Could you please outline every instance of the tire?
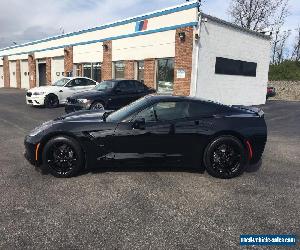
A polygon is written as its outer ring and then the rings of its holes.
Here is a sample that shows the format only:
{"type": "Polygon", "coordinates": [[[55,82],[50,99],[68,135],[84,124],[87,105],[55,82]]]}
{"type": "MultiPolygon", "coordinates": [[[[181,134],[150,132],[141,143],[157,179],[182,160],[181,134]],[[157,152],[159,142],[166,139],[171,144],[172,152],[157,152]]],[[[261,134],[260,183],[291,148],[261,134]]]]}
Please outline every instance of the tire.
{"type": "Polygon", "coordinates": [[[226,179],[232,178],[241,175],[244,171],[246,166],[247,160],[247,155],[244,147],[240,140],[235,137],[227,135],[225,135],[216,138],[207,146],[205,150],[203,159],[205,167],[207,171],[211,176],[219,178],[226,179]]]}
{"type": "Polygon", "coordinates": [[[95,102],[91,105],[90,109],[93,110],[101,110],[99,111],[105,110],[105,107],[103,103],[101,102],[95,102]]]}
{"type": "Polygon", "coordinates": [[[46,96],[45,99],[45,107],[48,108],[53,108],[58,107],[59,103],[59,101],[58,97],[54,94],[50,94],[46,96]]]}
{"type": "Polygon", "coordinates": [[[43,161],[43,165],[44,169],[48,170],[53,176],[61,178],[66,178],[76,176],[81,169],[84,163],[84,158],[82,150],[79,144],[75,139],[65,136],[59,136],[51,139],[47,142],[43,150],[43,155],[42,153],[43,161]]]}

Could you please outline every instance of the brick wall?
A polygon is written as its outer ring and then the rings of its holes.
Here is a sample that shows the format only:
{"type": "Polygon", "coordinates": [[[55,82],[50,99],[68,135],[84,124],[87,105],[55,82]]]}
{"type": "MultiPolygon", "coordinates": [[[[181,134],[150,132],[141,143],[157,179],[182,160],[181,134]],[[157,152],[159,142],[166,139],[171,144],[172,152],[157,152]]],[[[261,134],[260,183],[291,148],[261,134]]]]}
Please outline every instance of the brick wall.
{"type": "Polygon", "coordinates": [[[174,77],[174,95],[183,95],[187,96],[190,94],[190,90],[192,70],[192,62],[193,42],[194,38],[193,33],[193,27],[187,27],[185,28],[181,28],[176,30],[175,45],[175,54],[174,77]],[[185,72],[185,78],[178,78],[176,77],[177,73],[177,70],[184,70],[185,72]],[[179,35],[180,31],[185,33],[185,40],[181,42],[179,35]]]}
{"type": "Polygon", "coordinates": [[[134,79],[135,77],[135,68],[134,70],[135,61],[130,60],[128,61],[124,61],[125,65],[125,79],[134,79]]]}
{"type": "Polygon", "coordinates": [[[107,41],[103,42],[103,45],[107,45],[108,47],[108,49],[106,51],[103,47],[103,61],[101,70],[102,80],[107,80],[112,79],[112,41],[107,41]]]}
{"type": "Polygon", "coordinates": [[[155,88],[155,59],[151,58],[149,58],[144,60],[144,82],[146,86],[153,88],[155,88]]]}
{"type": "Polygon", "coordinates": [[[29,80],[30,88],[36,87],[36,60],[34,56],[35,55],[29,55],[28,58],[29,75],[29,80]]]}
{"type": "Polygon", "coordinates": [[[10,87],[10,75],[9,64],[8,57],[6,56],[4,56],[3,61],[3,67],[4,83],[4,87],[10,87]]]}
{"type": "Polygon", "coordinates": [[[48,85],[52,84],[51,83],[51,58],[46,58],[46,80],[48,85]]]}
{"type": "Polygon", "coordinates": [[[71,74],[73,70],[73,47],[65,47],[64,50],[64,72],[65,76],[68,76],[70,72],[71,74]]]}
{"type": "Polygon", "coordinates": [[[16,78],[17,88],[21,88],[21,71],[20,66],[21,68],[20,63],[21,63],[20,60],[16,60],[16,78]]]}

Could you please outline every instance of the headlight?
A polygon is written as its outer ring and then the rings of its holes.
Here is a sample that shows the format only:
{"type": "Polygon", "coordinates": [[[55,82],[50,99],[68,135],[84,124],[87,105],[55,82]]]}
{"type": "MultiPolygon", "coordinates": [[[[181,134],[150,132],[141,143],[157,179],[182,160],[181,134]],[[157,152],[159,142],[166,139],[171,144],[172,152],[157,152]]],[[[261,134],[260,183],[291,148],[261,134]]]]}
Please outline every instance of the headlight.
{"type": "Polygon", "coordinates": [[[46,93],[44,92],[34,92],[33,95],[44,95],[46,93]]]}
{"type": "Polygon", "coordinates": [[[86,104],[90,103],[90,100],[86,99],[77,99],[78,103],[86,104]]]}

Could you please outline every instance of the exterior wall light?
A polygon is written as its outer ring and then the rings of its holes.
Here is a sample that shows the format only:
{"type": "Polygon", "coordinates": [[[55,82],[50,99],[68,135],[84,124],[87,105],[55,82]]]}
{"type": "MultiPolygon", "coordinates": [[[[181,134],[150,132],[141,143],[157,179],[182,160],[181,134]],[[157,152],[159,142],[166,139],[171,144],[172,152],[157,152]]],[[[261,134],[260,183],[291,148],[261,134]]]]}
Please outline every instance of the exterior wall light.
{"type": "Polygon", "coordinates": [[[106,44],[101,45],[103,46],[104,51],[108,51],[108,45],[106,44]]]}
{"type": "Polygon", "coordinates": [[[179,32],[179,37],[181,42],[184,42],[185,40],[185,32],[179,32]]]}

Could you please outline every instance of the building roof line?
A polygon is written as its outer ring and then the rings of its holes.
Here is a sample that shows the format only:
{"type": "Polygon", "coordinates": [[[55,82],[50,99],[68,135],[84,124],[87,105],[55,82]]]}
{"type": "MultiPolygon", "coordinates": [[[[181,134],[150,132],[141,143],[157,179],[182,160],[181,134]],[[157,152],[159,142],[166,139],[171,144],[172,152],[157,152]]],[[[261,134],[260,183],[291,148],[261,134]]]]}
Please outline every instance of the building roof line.
{"type": "Polygon", "coordinates": [[[210,15],[203,13],[201,13],[202,18],[206,18],[219,23],[233,28],[259,37],[269,40],[271,39],[271,37],[270,35],[266,35],[262,33],[245,28],[242,27],[233,23],[226,21],[210,15]]]}
{"type": "Polygon", "coordinates": [[[77,46],[98,43],[110,40],[115,40],[138,36],[142,35],[146,35],[156,33],[173,30],[179,28],[195,26],[199,25],[198,24],[198,22],[188,22],[190,23],[186,23],[177,25],[169,26],[157,29],[143,31],[139,32],[135,32],[130,34],[121,35],[117,36],[109,37],[101,39],[93,40],[82,42],[61,45],[43,49],[29,51],[16,53],[8,54],[4,56],[14,56],[18,55],[31,54],[37,52],[49,51],[51,50],[60,49],[71,46],[77,46]]]}
{"type": "Polygon", "coordinates": [[[101,30],[126,24],[142,20],[149,18],[156,17],[173,13],[181,11],[198,7],[199,5],[198,1],[193,1],[170,7],[164,9],[151,12],[132,17],[131,17],[106,24],[99,26],[69,33],[55,36],[42,39],[18,45],[8,47],[0,49],[0,51],[4,51],[32,45],[49,41],[56,40],[67,37],[74,36],[99,30],[101,30]]]}

